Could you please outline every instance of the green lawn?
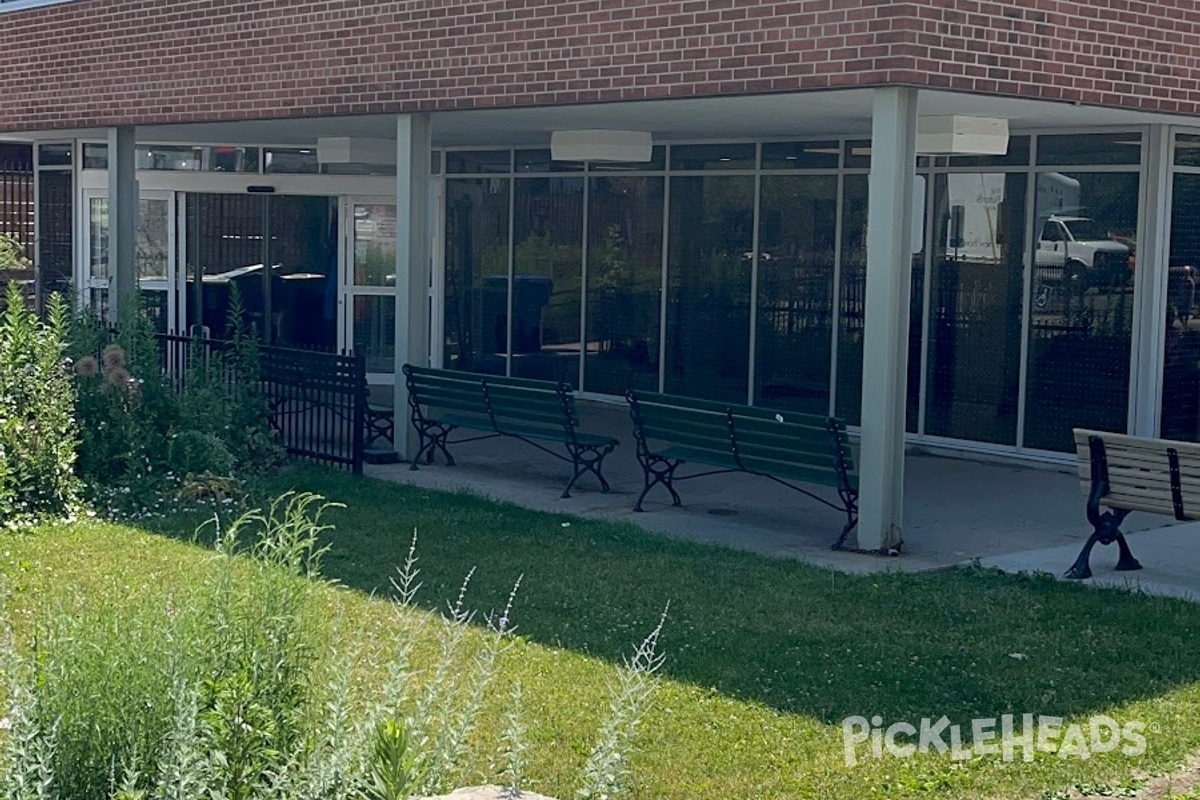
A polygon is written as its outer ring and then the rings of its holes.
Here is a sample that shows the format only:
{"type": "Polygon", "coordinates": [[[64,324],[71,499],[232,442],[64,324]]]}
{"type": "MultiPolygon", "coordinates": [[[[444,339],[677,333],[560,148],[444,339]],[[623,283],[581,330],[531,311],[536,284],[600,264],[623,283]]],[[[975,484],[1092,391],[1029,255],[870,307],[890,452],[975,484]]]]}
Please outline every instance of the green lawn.
{"type": "MultiPolygon", "coordinates": [[[[632,756],[637,798],[735,798],[1052,797],[1078,783],[1097,792],[1129,786],[1136,776],[1173,770],[1200,747],[1200,606],[971,570],[857,578],[745,553],[669,540],[629,526],[537,513],[467,495],[449,495],[300,467],[266,489],[303,488],[348,505],[329,517],[338,527],[323,571],[342,585],[334,599],[357,637],[386,637],[381,594],[417,529],[425,603],[434,608],[454,596],[466,571],[478,566],[468,599],[475,609],[500,607],[517,576],[525,575],[513,617],[523,638],[506,658],[506,675],[520,677],[527,702],[533,753],[530,789],[565,797],[595,735],[612,667],[654,624],[667,601],[671,609],[663,642],[667,657],[662,687],[632,756]],[[1136,758],[1106,752],[1085,761],[1042,754],[1031,764],[982,757],[960,764],[943,755],[862,760],[851,768],[843,762],[841,720],[848,715],[881,716],[888,723],[946,716],[969,727],[972,718],[1031,713],[1085,720],[1096,713],[1147,723],[1147,752],[1136,758]]],[[[20,627],[23,617],[58,592],[166,591],[205,556],[187,537],[198,519],[185,514],[154,524],[160,536],[127,527],[85,522],[0,540],[12,614],[20,627]]]]}

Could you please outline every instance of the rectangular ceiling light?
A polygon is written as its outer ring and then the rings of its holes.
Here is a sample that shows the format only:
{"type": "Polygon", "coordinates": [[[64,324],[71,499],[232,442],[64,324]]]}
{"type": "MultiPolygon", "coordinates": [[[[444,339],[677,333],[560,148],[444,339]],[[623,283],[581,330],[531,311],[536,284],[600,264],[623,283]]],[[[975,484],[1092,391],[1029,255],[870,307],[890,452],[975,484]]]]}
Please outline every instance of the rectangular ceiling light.
{"type": "Polygon", "coordinates": [[[1009,135],[1007,119],[953,115],[955,116],[923,117],[918,120],[917,152],[924,155],[1007,155],[1009,135]]]}
{"type": "Polygon", "coordinates": [[[625,162],[649,162],[652,158],[652,135],[647,132],[604,130],[553,131],[551,139],[551,158],[557,161],[602,161],[625,162]]]}

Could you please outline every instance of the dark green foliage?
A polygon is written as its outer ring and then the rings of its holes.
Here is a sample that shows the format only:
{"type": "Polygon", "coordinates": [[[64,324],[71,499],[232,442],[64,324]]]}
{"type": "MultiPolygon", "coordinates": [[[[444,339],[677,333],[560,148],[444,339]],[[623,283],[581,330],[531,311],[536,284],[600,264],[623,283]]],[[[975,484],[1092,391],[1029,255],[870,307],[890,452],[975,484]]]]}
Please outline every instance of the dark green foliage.
{"type": "Polygon", "coordinates": [[[74,509],[79,487],[73,472],[77,434],[74,412],[75,396],[65,356],[65,343],[69,327],[69,314],[60,297],[52,297],[45,322],[40,322],[22,298],[14,282],[8,286],[5,309],[0,316],[0,527],[14,527],[46,518],[66,515],[74,509]]]}
{"type": "Polygon", "coordinates": [[[242,326],[243,307],[236,294],[229,310],[229,348],[215,351],[195,340],[186,352],[186,367],[167,373],[151,319],[133,304],[127,304],[114,334],[88,312],[80,314],[73,328],[72,346],[76,359],[81,437],[78,471],[92,489],[92,500],[111,512],[143,514],[162,510],[172,493],[192,481],[213,476],[244,478],[278,465],[283,455],[266,421],[266,404],[258,384],[259,354],[255,332],[242,326]]]}

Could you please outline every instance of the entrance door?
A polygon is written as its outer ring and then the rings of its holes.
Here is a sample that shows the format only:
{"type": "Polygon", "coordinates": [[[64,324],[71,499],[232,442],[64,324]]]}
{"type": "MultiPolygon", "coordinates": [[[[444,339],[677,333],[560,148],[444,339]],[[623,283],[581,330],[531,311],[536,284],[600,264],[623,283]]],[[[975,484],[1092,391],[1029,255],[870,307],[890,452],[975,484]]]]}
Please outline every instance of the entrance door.
{"type": "Polygon", "coordinates": [[[343,315],[339,348],[366,356],[368,381],[379,384],[392,383],[395,371],[396,281],[396,243],[397,221],[395,199],[386,197],[355,197],[344,200],[343,218],[347,220],[345,242],[343,292],[340,301],[343,315]]]}
{"type": "MultiPolygon", "coordinates": [[[[142,192],[139,196],[139,214],[136,232],[135,253],[139,289],[144,306],[152,317],[159,332],[175,332],[182,327],[175,255],[175,194],[170,192],[142,192]]],[[[91,190],[85,193],[88,252],[80,282],[83,303],[102,314],[107,313],[112,275],[108,261],[109,225],[107,192],[91,190]]]]}
{"type": "Polygon", "coordinates": [[[337,346],[338,213],[336,199],[324,196],[188,193],[182,226],[185,232],[184,256],[190,328],[194,332],[223,339],[227,334],[231,308],[236,298],[242,305],[242,323],[253,328],[265,343],[330,351],[337,346]]]}

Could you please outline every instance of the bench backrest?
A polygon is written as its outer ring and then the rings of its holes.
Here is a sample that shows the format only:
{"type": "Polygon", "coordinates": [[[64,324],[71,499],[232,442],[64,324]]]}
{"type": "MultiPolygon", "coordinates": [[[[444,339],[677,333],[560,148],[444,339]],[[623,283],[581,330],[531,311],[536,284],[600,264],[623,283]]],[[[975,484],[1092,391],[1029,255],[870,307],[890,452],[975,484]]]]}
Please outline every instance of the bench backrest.
{"type": "Polygon", "coordinates": [[[1168,515],[1187,520],[1200,519],[1200,444],[1140,437],[1075,428],[1074,433],[1081,487],[1086,495],[1091,492],[1093,472],[1093,438],[1104,444],[1100,450],[1109,488],[1099,501],[1108,507],[1168,515]],[[1177,467],[1177,479],[1172,479],[1172,461],[1177,467]]]}
{"type": "Polygon", "coordinates": [[[848,479],[853,471],[853,461],[849,439],[844,424],[837,419],[815,415],[705,400],[630,391],[627,395],[635,428],[635,436],[674,444],[719,455],[734,454],[745,461],[748,468],[758,465],[767,473],[771,462],[812,467],[815,471],[845,472],[848,479]]]}
{"type": "Polygon", "coordinates": [[[412,404],[489,420],[499,433],[515,426],[541,428],[570,433],[579,425],[574,397],[568,384],[403,365],[412,404]]]}

